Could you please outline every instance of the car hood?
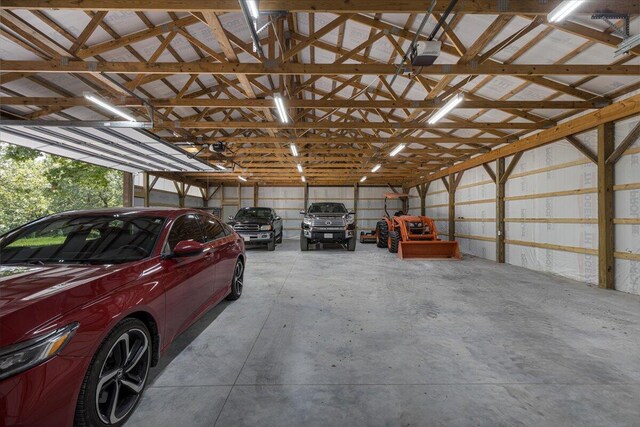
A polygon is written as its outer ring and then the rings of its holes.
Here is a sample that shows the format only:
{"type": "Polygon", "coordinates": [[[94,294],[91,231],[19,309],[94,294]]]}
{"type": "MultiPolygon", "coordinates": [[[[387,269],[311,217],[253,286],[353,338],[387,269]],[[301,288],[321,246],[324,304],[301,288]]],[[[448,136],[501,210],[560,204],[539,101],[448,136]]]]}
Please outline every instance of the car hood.
{"type": "Polygon", "coordinates": [[[126,268],[125,264],[115,265],[54,265],[34,266],[0,265],[0,348],[27,339],[40,327],[52,321],[71,310],[103,295],[104,295],[138,277],[137,269],[126,268]]]}
{"type": "Polygon", "coordinates": [[[243,224],[250,224],[267,225],[272,223],[269,219],[261,218],[247,218],[245,219],[237,219],[231,220],[227,223],[230,225],[243,224]]]}

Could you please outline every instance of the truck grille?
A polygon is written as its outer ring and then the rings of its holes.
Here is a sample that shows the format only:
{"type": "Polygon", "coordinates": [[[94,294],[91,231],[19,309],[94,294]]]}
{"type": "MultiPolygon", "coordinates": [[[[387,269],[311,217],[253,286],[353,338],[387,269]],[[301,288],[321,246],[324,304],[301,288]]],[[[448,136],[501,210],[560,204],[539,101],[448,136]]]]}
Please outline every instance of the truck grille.
{"type": "Polygon", "coordinates": [[[319,229],[339,229],[344,228],[345,224],[345,220],[342,218],[324,218],[320,217],[318,218],[314,218],[312,222],[312,227],[319,229]]]}
{"type": "Polygon", "coordinates": [[[259,231],[259,225],[255,224],[237,224],[232,228],[237,231],[259,231]]]}

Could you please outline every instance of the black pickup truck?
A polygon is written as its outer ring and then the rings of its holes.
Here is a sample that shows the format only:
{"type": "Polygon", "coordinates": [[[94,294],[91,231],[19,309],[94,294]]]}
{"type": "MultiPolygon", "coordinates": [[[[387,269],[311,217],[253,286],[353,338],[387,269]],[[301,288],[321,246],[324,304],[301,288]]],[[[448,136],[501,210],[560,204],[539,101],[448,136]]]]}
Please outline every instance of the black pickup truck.
{"type": "Polygon", "coordinates": [[[282,220],[273,209],[264,207],[247,207],[239,210],[235,216],[229,216],[228,224],[242,237],[247,244],[266,244],[267,249],[271,251],[275,250],[276,243],[281,243],[283,236],[283,229],[282,220]]]}

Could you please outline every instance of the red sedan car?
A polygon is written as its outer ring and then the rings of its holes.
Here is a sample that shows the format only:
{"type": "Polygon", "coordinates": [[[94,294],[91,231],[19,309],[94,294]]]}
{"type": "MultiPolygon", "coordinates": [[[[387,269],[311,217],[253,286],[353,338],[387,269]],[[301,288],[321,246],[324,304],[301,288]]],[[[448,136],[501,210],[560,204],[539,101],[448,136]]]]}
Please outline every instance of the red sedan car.
{"type": "Polygon", "coordinates": [[[25,225],[0,237],[0,426],[117,426],[124,423],[140,399],[150,369],[177,336],[210,308],[225,298],[232,300],[238,299],[242,293],[245,258],[243,240],[230,228],[208,213],[187,209],[131,209],[76,211],[50,216],[25,225]]]}

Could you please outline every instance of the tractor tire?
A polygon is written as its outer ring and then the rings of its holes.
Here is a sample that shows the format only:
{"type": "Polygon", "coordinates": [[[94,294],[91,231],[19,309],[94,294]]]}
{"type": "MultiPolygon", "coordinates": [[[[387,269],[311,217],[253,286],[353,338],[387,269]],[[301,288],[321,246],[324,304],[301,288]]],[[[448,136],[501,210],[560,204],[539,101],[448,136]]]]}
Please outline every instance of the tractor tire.
{"type": "Polygon", "coordinates": [[[386,248],[388,244],[388,236],[389,232],[387,223],[383,220],[384,221],[379,221],[376,225],[376,244],[378,248],[386,248]]]}
{"type": "Polygon", "coordinates": [[[400,232],[396,230],[389,232],[389,236],[390,244],[388,248],[388,249],[390,253],[397,253],[398,251],[400,239],[400,232]]]}

